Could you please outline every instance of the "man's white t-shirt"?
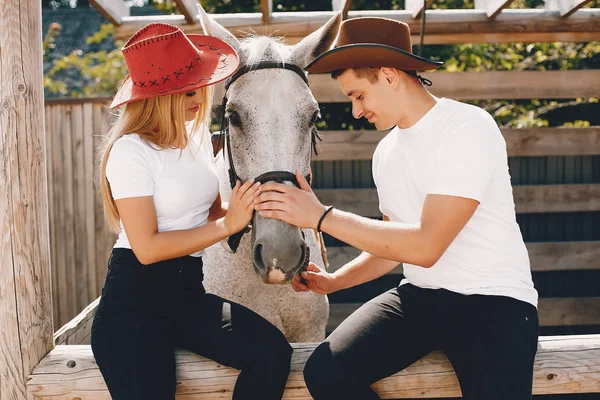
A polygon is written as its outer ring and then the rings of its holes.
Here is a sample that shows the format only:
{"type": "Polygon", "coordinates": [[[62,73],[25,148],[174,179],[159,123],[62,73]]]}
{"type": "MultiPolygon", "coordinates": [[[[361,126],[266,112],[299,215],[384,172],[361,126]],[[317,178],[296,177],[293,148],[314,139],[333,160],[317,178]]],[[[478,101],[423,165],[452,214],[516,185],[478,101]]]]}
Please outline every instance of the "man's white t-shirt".
{"type": "MultiPolygon", "coordinates": [[[[191,137],[185,149],[161,149],[135,134],[127,134],[115,141],[107,159],[106,174],[114,200],[133,197],[152,196],[156,211],[159,232],[194,228],[206,224],[210,208],[217,197],[219,189],[218,176],[213,162],[211,141],[208,130],[202,130],[191,137]]],[[[121,229],[114,248],[132,248],[121,221],[121,229]]],[[[190,255],[201,257],[203,250],[190,255]]]]}
{"type": "Polygon", "coordinates": [[[427,194],[438,194],[475,199],[480,203],[474,214],[435,265],[429,268],[403,263],[405,279],[402,283],[409,282],[421,288],[445,289],[466,295],[475,294],[508,296],[537,306],[537,293],[532,281],[528,254],[517,222],[508,166],[505,141],[493,118],[481,108],[443,98],[438,100],[435,106],[413,126],[406,129],[394,128],[378,145],[373,157],[373,175],[378,194],[380,211],[392,221],[415,224],[419,223],[427,194]]]}

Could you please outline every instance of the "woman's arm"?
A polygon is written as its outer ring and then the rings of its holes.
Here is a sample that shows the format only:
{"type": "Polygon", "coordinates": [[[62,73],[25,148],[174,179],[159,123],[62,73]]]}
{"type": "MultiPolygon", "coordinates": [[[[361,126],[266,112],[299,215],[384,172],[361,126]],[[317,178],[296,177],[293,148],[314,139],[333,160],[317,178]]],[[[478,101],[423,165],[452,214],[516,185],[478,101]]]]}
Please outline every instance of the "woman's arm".
{"type": "Polygon", "coordinates": [[[252,217],[254,200],[260,193],[260,183],[252,185],[253,181],[248,181],[242,185],[238,182],[232,194],[232,198],[226,215],[197,228],[172,231],[158,232],[156,213],[152,196],[125,198],[115,201],[126,233],[133,251],[142,264],[149,264],[190,254],[204,249],[214,244],[247,226],[252,217]]]}

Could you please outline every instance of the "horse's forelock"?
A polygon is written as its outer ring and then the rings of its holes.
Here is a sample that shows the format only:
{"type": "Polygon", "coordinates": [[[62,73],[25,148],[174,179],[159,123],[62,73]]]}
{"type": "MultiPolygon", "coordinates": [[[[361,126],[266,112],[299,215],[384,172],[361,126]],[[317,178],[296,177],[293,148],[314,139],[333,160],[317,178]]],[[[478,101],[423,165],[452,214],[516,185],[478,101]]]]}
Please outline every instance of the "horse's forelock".
{"type": "Polygon", "coordinates": [[[251,36],[242,40],[242,46],[243,52],[242,59],[242,63],[246,65],[254,65],[259,63],[262,61],[271,61],[278,62],[283,64],[288,62],[290,54],[290,47],[283,44],[283,38],[263,36],[251,36]]]}

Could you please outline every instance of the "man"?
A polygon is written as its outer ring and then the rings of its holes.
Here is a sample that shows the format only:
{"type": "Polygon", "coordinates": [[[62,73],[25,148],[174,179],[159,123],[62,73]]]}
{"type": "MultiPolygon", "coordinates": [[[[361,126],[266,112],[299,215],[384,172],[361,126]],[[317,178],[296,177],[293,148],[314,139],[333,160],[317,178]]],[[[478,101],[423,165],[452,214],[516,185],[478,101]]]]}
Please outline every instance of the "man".
{"type": "Polygon", "coordinates": [[[516,219],[504,140],[493,118],[477,107],[433,96],[423,87],[432,83],[416,75],[415,70],[434,69],[441,64],[411,54],[409,27],[404,23],[380,18],[357,18],[343,22],[335,47],[311,62],[305,69],[313,73],[332,72],[342,91],[351,99],[353,117],[369,119],[379,129],[394,128],[378,145],[373,157],[373,173],[384,221],[378,221],[322,206],[302,176],[297,174],[303,190],[276,183],[266,183],[255,207],[263,216],[280,219],[298,226],[316,228],[364,251],[361,255],[331,275],[312,263],[294,284],[295,289],[327,294],[378,278],[403,263],[405,278],[399,286],[369,301],[344,321],[315,351],[306,364],[304,375],[310,393],[316,399],[380,399],[369,387],[374,382],[400,371],[434,350],[443,349],[454,367],[465,399],[478,400],[498,399],[507,400],[531,399],[533,366],[538,336],[537,294],[532,282],[527,251],[516,219]]]}

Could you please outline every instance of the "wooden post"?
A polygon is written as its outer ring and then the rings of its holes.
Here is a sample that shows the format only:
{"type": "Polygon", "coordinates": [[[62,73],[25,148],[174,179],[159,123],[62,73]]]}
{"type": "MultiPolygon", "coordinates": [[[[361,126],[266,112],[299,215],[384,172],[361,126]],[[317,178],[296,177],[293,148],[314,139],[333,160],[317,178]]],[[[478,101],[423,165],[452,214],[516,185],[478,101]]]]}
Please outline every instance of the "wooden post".
{"type": "Polygon", "coordinates": [[[5,400],[34,399],[26,390],[26,379],[38,363],[53,348],[53,339],[47,185],[45,155],[42,61],[41,6],[40,0],[0,0],[0,234],[0,399],[5,400]]]}

